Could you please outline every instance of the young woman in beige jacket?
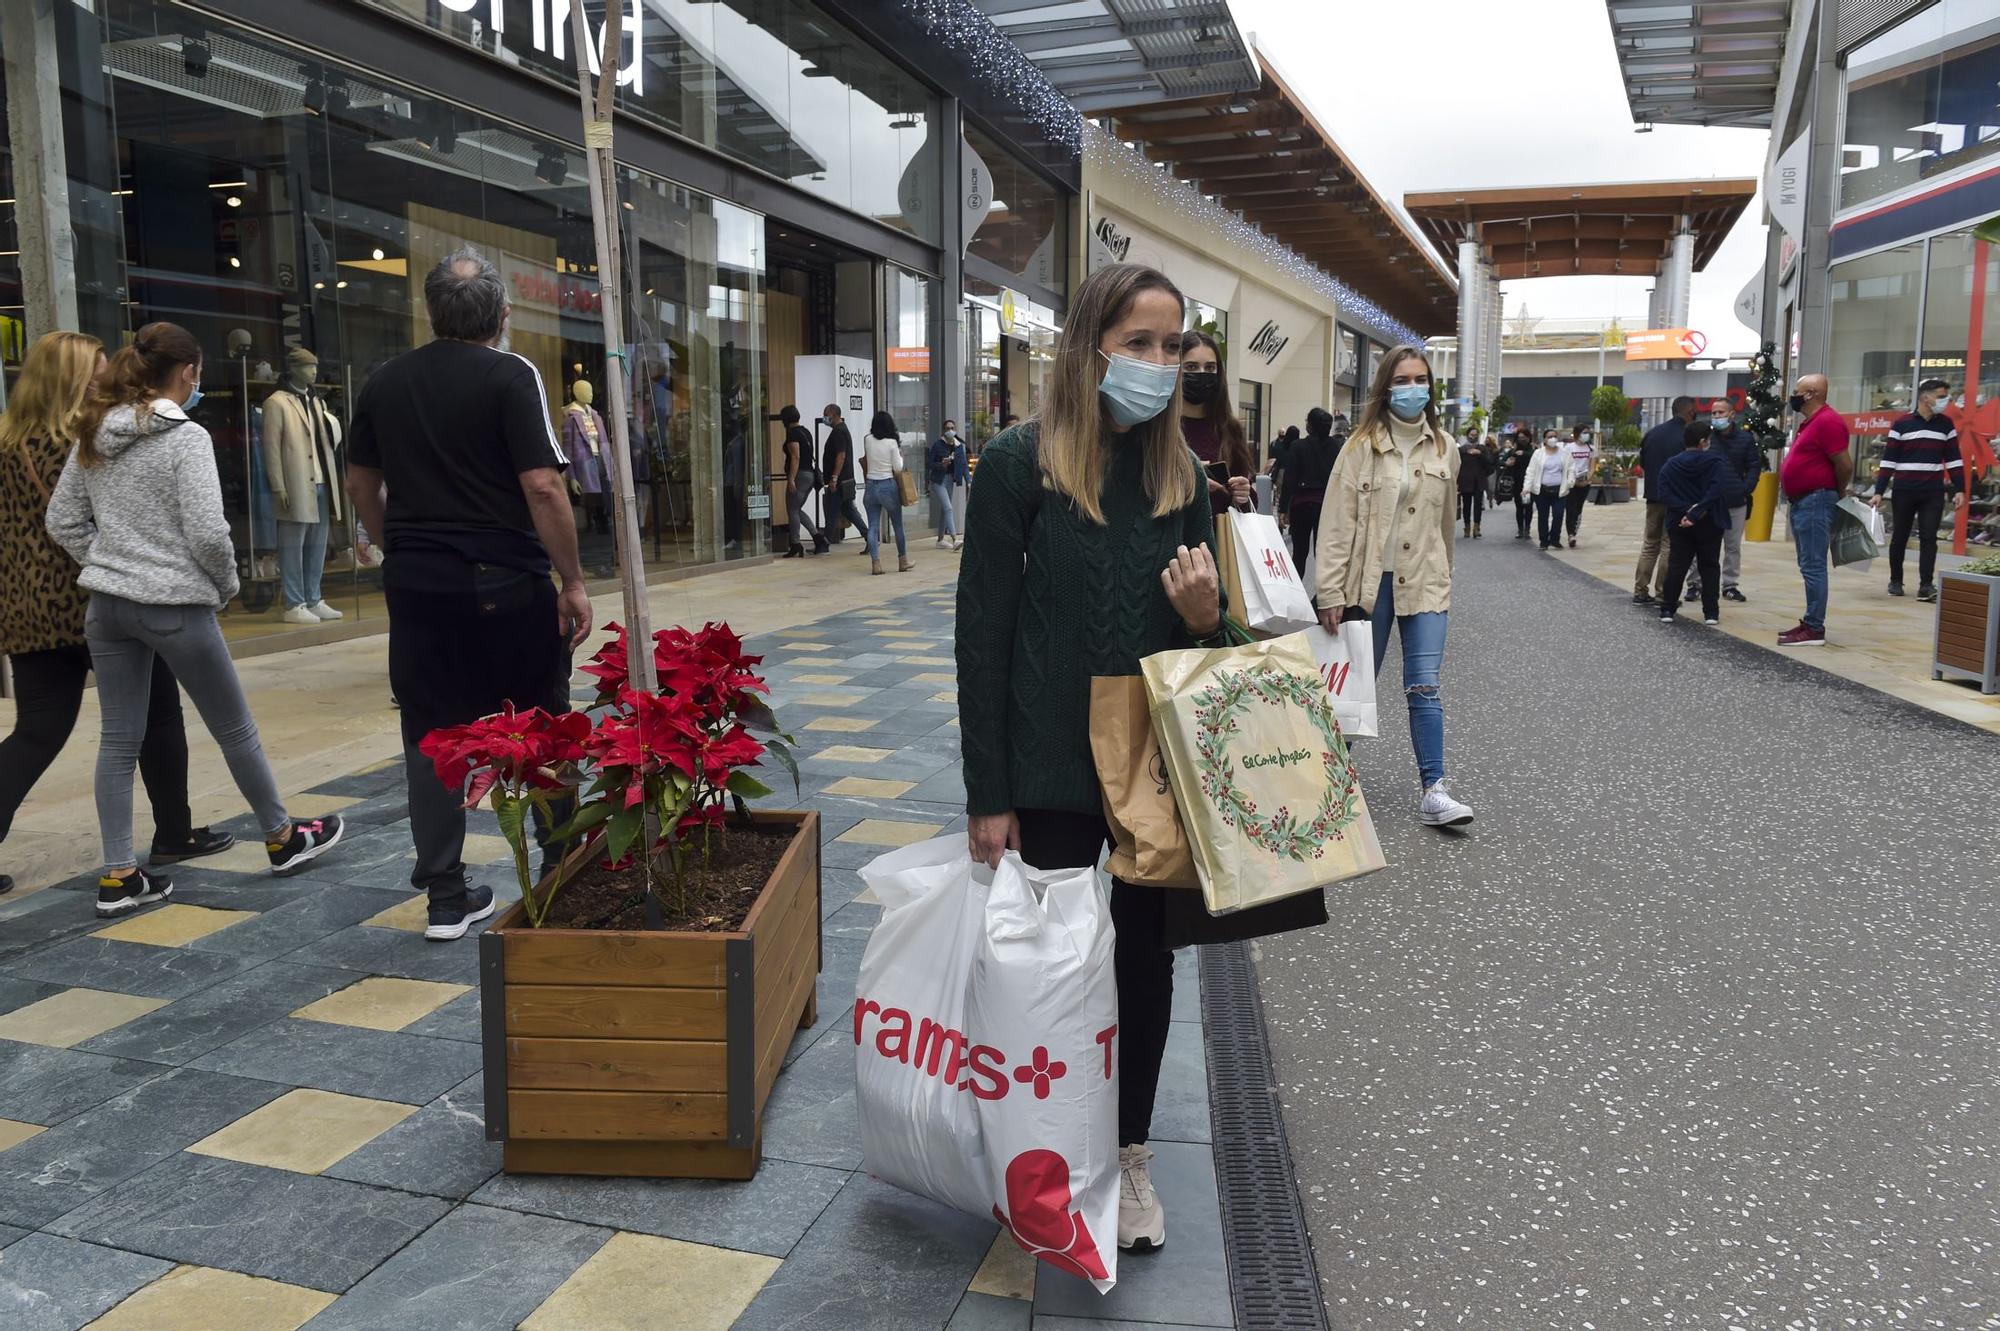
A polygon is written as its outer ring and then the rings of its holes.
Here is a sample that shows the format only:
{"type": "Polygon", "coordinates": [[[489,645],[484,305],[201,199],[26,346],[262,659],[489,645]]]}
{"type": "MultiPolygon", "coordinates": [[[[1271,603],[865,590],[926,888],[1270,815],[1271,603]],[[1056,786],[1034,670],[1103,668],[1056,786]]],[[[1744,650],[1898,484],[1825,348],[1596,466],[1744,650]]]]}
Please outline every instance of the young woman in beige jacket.
{"type": "Polygon", "coordinates": [[[1435,411],[1430,364],[1420,348],[1404,344],[1381,360],[1358,426],[1339,457],[1329,481],[1318,536],[1317,602],[1323,627],[1332,633],[1343,618],[1371,619],[1376,667],[1380,672],[1392,628],[1402,640],[1404,693],[1422,788],[1417,816],[1427,826],[1457,826],[1472,822],[1473,809],[1452,796],[1446,775],[1440,677],[1449,611],[1459,456],[1435,411]]]}

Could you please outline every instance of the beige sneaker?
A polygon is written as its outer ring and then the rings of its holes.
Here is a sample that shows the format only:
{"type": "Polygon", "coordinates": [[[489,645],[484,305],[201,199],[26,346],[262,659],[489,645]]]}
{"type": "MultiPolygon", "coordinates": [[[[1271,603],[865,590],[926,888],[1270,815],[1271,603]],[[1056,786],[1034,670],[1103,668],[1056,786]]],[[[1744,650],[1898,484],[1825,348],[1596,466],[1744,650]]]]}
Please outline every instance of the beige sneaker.
{"type": "Polygon", "coordinates": [[[1164,1211],[1151,1182],[1149,1168],[1152,1153],[1146,1146],[1137,1144],[1120,1148],[1121,1175],[1118,1232],[1118,1246],[1124,1250],[1156,1250],[1164,1245],[1164,1211]]]}

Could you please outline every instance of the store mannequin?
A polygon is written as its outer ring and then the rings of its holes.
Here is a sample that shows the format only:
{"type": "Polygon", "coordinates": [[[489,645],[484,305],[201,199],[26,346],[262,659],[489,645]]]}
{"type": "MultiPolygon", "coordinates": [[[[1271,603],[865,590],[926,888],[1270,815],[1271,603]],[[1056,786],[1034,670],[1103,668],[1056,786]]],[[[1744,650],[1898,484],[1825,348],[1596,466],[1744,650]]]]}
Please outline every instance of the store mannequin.
{"type": "Polygon", "coordinates": [[[605,503],[604,449],[609,439],[603,418],[593,405],[594,389],[588,380],[577,378],[572,385],[572,397],[564,414],[562,444],[570,463],[568,476],[572,493],[580,498],[585,511],[589,530],[609,533],[610,525],[605,503]]]}
{"type": "Polygon", "coordinates": [[[323,600],[321,586],[329,528],[343,514],[336,450],[342,438],[339,423],[313,388],[319,370],[316,354],[299,346],[287,352],[284,376],[263,407],[263,441],[265,470],[278,519],[279,563],[286,624],[314,625],[343,616],[323,600]]]}

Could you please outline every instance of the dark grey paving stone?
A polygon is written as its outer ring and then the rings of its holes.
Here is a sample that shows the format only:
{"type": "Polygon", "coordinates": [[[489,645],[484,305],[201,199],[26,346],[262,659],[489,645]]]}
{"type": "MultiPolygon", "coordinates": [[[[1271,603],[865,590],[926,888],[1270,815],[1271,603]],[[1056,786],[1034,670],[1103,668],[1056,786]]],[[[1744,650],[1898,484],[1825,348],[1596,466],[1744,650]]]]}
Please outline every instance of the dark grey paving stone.
{"type": "MultiPolygon", "coordinates": [[[[1094,1318],[1081,1318],[1036,1314],[1034,1318],[1034,1331],[1164,1331],[1167,1327],[1174,1331],[1232,1331],[1233,1323],[1213,1326],[1178,1323],[1143,1322],[1094,1318]]],[[[1121,1261],[1121,1276],[1124,1267],[1121,1261]]]]}
{"type": "Polygon", "coordinates": [[[499,1172],[503,1158],[502,1145],[485,1141],[482,1076],[474,1075],[323,1172],[330,1177],[462,1200],[499,1172]]]}
{"type": "Polygon", "coordinates": [[[766,1157],[851,1171],[861,1166],[856,1100],[854,1045],[836,1037],[817,1041],[779,1077],[767,1102],[764,1120],[764,1148],[766,1157]]]}
{"type": "Polygon", "coordinates": [[[406,820],[370,827],[362,823],[322,860],[315,862],[315,877],[343,882],[355,882],[379,878],[391,866],[400,865],[406,882],[410,864],[405,858],[413,848],[406,820]]]}
{"type": "MultiPolygon", "coordinates": [[[[404,781],[404,768],[399,764],[374,772],[352,774],[332,779],[314,787],[309,793],[314,794],[365,799],[402,786],[404,781]]],[[[390,754],[383,754],[384,759],[397,756],[390,754]]]]}
{"type": "Polygon", "coordinates": [[[263,874],[244,874],[205,869],[192,865],[177,865],[172,870],[174,889],[172,899],[175,903],[228,909],[266,912],[306,898],[324,889],[328,881],[309,874],[278,878],[263,874]]]}
{"type": "Polygon", "coordinates": [[[1035,1307],[1038,1324],[1044,1314],[1090,1319],[1221,1327],[1234,1325],[1212,1154],[1207,1146],[1154,1141],[1151,1175],[1166,1212],[1169,1246],[1156,1255],[1120,1254],[1117,1287],[1100,1297],[1088,1281],[1043,1266],[1038,1271],[1035,1307]]]}
{"type": "Polygon", "coordinates": [[[1212,1135],[1206,1056],[1201,1027],[1195,1022],[1171,1021],[1166,1052],[1163,1061],[1150,1135],[1156,1141],[1211,1143],[1212,1135]]]}
{"type": "MultiPolygon", "coordinates": [[[[868,818],[937,824],[941,828],[948,820],[935,808],[906,798],[890,799],[822,794],[814,799],[814,807],[820,810],[824,819],[846,818],[850,823],[868,818]]],[[[878,852],[886,853],[888,847],[877,847],[878,852]]],[[[837,837],[839,833],[829,833],[829,837],[837,837]]]]}
{"type": "Polygon", "coordinates": [[[821,882],[822,911],[828,915],[838,911],[854,901],[867,887],[855,868],[827,865],[822,857],[821,882]]]}
{"type": "Polygon", "coordinates": [[[357,925],[329,935],[286,955],[287,962],[335,967],[371,974],[462,984],[476,984],[478,969],[477,945],[471,939],[487,922],[480,922],[464,939],[449,943],[428,942],[422,934],[406,930],[357,925]]]}
{"type": "MultiPolygon", "coordinates": [[[[73,906],[73,900],[61,894],[62,884],[58,884],[48,890],[18,893],[0,897],[0,922],[16,920],[53,908],[66,902],[73,906]]],[[[94,885],[96,879],[93,874],[84,880],[94,885]]],[[[79,881],[72,878],[71,883],[79,881]]]]}
{"type": "Polygon", "coordinates": [[[76,1331],[172,1268],[170,1262],[47,1234],[32,1234],[8,1246],[0,1265],[0,1322],[10,1331],[76,1331]]]}
{"type": "Polygon", "coordinates": [[[956,812],[962,812],[966,802],[966,793],[961,767],[953,767],[940,772],[920,782],[902,798],[912,802],[950,807],[956,812]]]}
{"type": "Polygon", "coordinates": [[[1033,1322],[1031,1301],[972,1292],[966,1292],[944,1331],[1029,1331],[1033,1322]]]}
{"type": "Polygon", "coordinates": [[[476,1043],[482,1041],[480,994],[475,988],[404,1029],[406,1034],[476,1043]]]}
{"type": "Polygon", "coordinates": [[[282,1086],[181,1068],[137,1087],[0,1153],[0,1220],[37,1229],[285,1093],[282,1086]]]}
{"type": "MultiPolygon", "coordinates": [[[[95,915],[91,900],[59,886],[35,894],[25,901],[41,904],[7,920],[0,927],[0,968],[19,975],[18,967],[32,962],[47,952],[104,926],[95,915]]],[[[89,879],[90,891],[95,892],[95,875],[89,879]]]]}
{"type": "Polygon", "coordinates": [[[56,1124],[168,1071],[163,1065],[100,1055],[72,1049],[56,1049],[0,1039],[0,1117],[44,1125],[56,1124]]]}
{"type": "Polygon", "coordinates": [[[513,1327],[536,1308],[610,1237],[609,1231],[550,1218],[473,1205],[459,1206],[305,1325],[315,1331],[485,1331],[513,1327]]]}
{"type": "Polygon", "coordinates": [[[908,1194],[864,1175],[854,1175],[735,1324],[736,1331],[845,1331],[862,1326],[874,1331],[935,1331],[946,1322],[989,1248],[997,1227],[908,1194]]]}
{"type": "Polygon", "coordinates": [[[445,1214],[451,1204],[438,1199],[183,1152],[103,1194],[49,1226],[54,1232],[181,1262],[211,1266],[335,1293],[344,1292],[445,1214]]]}
{"type": "Polygon", "coordinates": [[[191,1066],[274,1082],[418,1105],[424,1105],[478,1070],[481,1050],[463,1043],[286,1017],[202,1056],[191,1066]]]}
{"type": "Polygon", "coordinates": [[[22,1238],[27,1237],[32,1231],[5,1225],[0,1225],[0,1249],[3,1249],[22,1238]]]}
{"type": "Polygon", "coordinates": [[[256,920],[244,921],[187,944],[192,949],[261,960],[279,956],[372,917],[395,903],[385,902],[379,890],[359,886],[323,884],[292,901],[263,911],[256,920]]]}
{"type": "Polygon", "coordinates": [[[9,1012],[63,991],[66,986],[51,982],[22,979],[0,976],[0,1013],[9,1012]]]}
{"type": "Polygon", "coordinates": [[[1200,969],[1198,948],[1189,948],[1176,952],[1171,1018],[1177,1022],[1186,1021],[1198,1023],[1202,1021],[1202,1000],[1199,979],[1200,969]]]}
{"type": "Polygon", "coordinates": [[[851,902],[826,917],[823,924],[823,937],[853,939],[865,943],[879,921],[883,908],[879,905],[851,902]]]}
{"type": "Polygon", "coordinates": [[[838,1171],[767,1159],[750,1182],[729,1182],[500,1175],[473,1195],[474,1202],[598,1225],[783,1257],[792,1250],[849,1178],[838,1171]]]}
{"type": "Polygon", "coordinates": [[[399,782],[394,785],[362,797],[358,802],[337,811],[339,815],[351,828],[348,837],[364,831],[372,831],[393,823],[404,822],[408,817],[407,789],[399,782]]]}
{"type": "Polygon", "coordinates": [[[17,976],[150,997],[176,999],[205,989],[256,964],[254,960],[174,947],[159,947],[95,937],[70,940],[11,963],[8,970],[17,976]]]}
{"type": "Polygon", "coordinates": [[[175,1002],[76,1046],[87,1051],[179,1066],[363,978],[352,971],[275,962],[263,965],[201,992],[175,1002]]]}

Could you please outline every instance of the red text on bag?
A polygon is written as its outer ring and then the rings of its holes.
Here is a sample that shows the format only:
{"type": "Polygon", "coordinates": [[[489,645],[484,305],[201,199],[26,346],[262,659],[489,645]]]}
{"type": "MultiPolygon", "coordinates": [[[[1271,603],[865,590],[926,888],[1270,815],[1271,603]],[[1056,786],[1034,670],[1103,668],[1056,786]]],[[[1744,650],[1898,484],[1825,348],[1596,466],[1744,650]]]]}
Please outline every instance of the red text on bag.
{"type": "MultiPolygon", "coordinates": [[[[1013,1068],[1010,1084],[1008,1057],[997,1047],[973,1043],[965,1034],[926,1017],[916,1019],[905,1009],[883,1006],[877,1000],[857,999],[854,1011],[854,1041],[860,1047],[867,1038],[863,1027],[870,1014],[878,1018],[872,1040],[878,1055],[912,1066],[924,1075],[939,1078],[985,1101],[1005,1098],[1013,1084],[1032,1089],[1037,1098],[1048,1098],[1054,1083],[1068,1075],[1067,1063],[1053,1058],[1045,1046],[1036,1046],[1031,1060],[1013,1068]]],[[[1109,1081],[1114,1068],[1113,1050],[1117,1027],[1115,1023],[1096,1034],[1095,1041],[1104,1049],[1104,1078],[1109,1081]]]]}

